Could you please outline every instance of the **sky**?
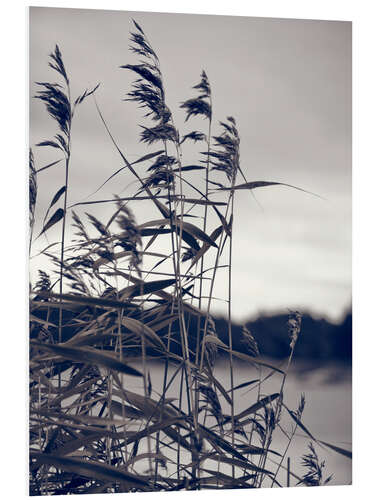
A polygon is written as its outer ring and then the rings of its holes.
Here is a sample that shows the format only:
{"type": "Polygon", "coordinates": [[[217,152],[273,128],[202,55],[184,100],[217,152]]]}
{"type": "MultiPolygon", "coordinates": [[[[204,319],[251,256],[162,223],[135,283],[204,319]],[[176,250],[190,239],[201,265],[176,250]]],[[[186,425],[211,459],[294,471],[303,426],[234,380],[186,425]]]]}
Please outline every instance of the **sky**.
{"type": "MultiPolygon", "coordinates": [[[[283,187],[269,187],[254,191],[255,198],[248,192],[238,191],[235,202],[233,267],[232,276],[233,318],[239,321],[262,312],[283,311],[297,307],[338,321],[351,302],[351,23],[346,22],[171,14],[72,9],[30,8],[30,96],[36,95],[35,81],[55,81],[56,76],[48,66],[48,56],[58,42],[69,75],[74,96],[100,82],[96,97],[113,134],[130,162],[151,151],[138,143],[142,112],[132,103],[122,101],[134,78],[118,66],[136,62],[128,42],[132,17],[141,25],[159,56],[166,90],[166,100],[173,113],[176,125],[182,131],[207,128],[207,123],[196,118],[185,125],[180,103],[193,95],[192,86],[197,83],[202,69],[206,71],[212,87],[214,132],[219,132],[218,122],[230,115],[236,117],[241,139],[241,167],[249,181],[267,180],[288,183],[318,194],[321,198],[283,187]]],[[[88,99],[79,109],[73,123],[73,135],[69,203],[109,198],[114,194],[131,195],[137,187],[129,173],[123,172],[96,194],[92,194],[102,182],[121,166],[121,160],[107,136],[92,100],[88,99]]],[[[38,169],[58,158],[53,148],[33,148],[34,144],[55,135],[55,126],[39,100],[30,99],[30,140],[38,169]]],[[[53,195],[63,184],[64,170],[57,166],[39,174],[36,234],[40,232],[43,217],[53,195]]],[[[60,236],[58,227],[34,242],[32,255],[60,236]]],[[[227,291],[227,273],[223,271],[218,274],[215,296],[225,298],[227,291]]],[[[145,203],[132,206],[138,222],[150,219],[150,209],[145,203]]],[[[89,210],[105,220],[112,213],[109,206],[100,205],[89,210]]],[[[199,148],[186,148],[186,164],[197,161],[199,148]]],[[[31,276],[45,264],[39,256],[31,260],[31,276]]],[[[226,304],[216,300],[212,311],[225,313],[226,304]]],[[[224,182],[223,176],[218,174],[217,181],[224,182]]],[[[76,211],[82,215],[87,207],[76,211]]]]}

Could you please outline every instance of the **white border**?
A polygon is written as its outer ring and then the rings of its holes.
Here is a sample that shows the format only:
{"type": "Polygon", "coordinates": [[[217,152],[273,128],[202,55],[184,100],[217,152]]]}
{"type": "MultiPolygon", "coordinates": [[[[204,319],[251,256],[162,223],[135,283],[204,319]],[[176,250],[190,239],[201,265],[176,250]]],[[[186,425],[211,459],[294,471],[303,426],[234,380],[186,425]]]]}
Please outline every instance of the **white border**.
{"type": "MultiPolygon", "coordinates": [[[[354,292],[354,485],[350,487],[327,487],[317,490],[313,488],[274,490],[260,490],[253,493],[258,498],[312,498],[317,494],[322,498],[336,498],[344,499],[363,494],[366,499],[374,488],[372,479],[373,467],[374,433],[372,429],[374,398],[372,369],[375,355],[372,311],[374,307],[374,172],[375,168],[374,155],[375,126],[374,99],[375,88],[374,67],[374,18],[370,1],[322,0],[254,0],[250,2],[214,0],[147,1],[143,0],[40,1],[34,0],[33,6],[65,7],[232,15],[353,21],[354,129],[354,190],[354,246],[353,250],[354,292]]],[[[25,276],[26,248],[26,194],[25,143],[26,129],[25,110],[27,105],[25,72],[27,57],[27,2],[17,0],[3,6],[1,36],[1,104],[0,119],[2,146],[0,167],[2,171],[1,208],[1,297],[2,331],[1,368],[2,372],[1,421],[2,476],[1,493],[4,498],[27,498],[26,486],[27,474],[26,404],[27,356],[25,319],[27,280],[25,276]]],[[[228,495],[227,491],[201,492],[207,497],[228,495]]],[[[176,496],[170,493],[164,498],[181,498],[192,493],[179,492],[176,496]]],[[[236,490],[235,495],[239,498],[247,498],[249,491],[236,490]]],[[[142,494],[142,498],[158,499],[156,493],[142,494]]],[[[95,495],[95,499],[109,499],[108,495],[95,495]]]]}

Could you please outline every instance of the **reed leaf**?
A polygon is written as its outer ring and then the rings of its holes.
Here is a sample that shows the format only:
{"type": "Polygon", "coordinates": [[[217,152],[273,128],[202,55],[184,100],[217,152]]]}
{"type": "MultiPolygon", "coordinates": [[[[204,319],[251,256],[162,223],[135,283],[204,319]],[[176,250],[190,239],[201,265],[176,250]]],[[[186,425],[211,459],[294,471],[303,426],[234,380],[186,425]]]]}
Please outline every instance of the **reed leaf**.
{"type": "Polygon", "coordinates": [[[279,397],[281,395],[278,393],[274,393],[258,401],[245,410],[241,412],[237,415],[235,417],[236,420],[240,420],[246,417],[251,414],[256,413],[259,409],[263,408],[279,397]]]}
{"type": "Polygon", "coordinates": [[[151,346],[161,349],[163,353],[166,351],[166,347],[154,330],[145,324],[133,318],[123,317],[122,320],[122,324],[131,331],[141,337],[143,337],[148,341],[151,346]]]}
{"type": "Polygon", "coordinates": [[[144,490],[149,489],[149,483],[138,476],[123,471],[118,468],[103,463],[88,461],[77,458],[61,457],[56,455],[36,452],[31,451],[29,456],[39,464],[43,464],[53,466],[63,470],[67,470],[84,477],[107,481],[121,482],[126,484],[128,488],[133,488],[135,487],[144,490]]]}
{"type": "Polygon", "coordinates": [[[252,190],[257,188],[278,185],[292,188],[306,193],[317,197],[322,199],[322,197],[316,194],[298,187],[288,184],[279,182],[267,181],[252,181],[254,182],[249,182],[235,186],[231,187],[222,187],[218,190],[232,191],[230,190],[252,190]]]}
{"type": "MultiPolygon", "coordinates": [[[[217,244],[206,234],[199,228],[190,223],[183,221],[178,221],[178,225],[181,225],[183,230],[190,234],[194,237],[205,242],[214,247],[218,248],[217,244]]],[[[141,225],[140,229],[148,227],[166,225],[170,224],[170,219],[160,219],[153,221],[147,222],[141,225]]],[[[172,224],[171,226],[174,231],[179,231],[179,228],[172,224]]]]}
{"type": "Polygon", "coordinates": [[[59,207],[44,226],[42,230],[38,236],[39,237],[49,229],[56,224],[62,219],[64,218],[65,211],[59,207]]]}
{"type": "Polygon", "coordinates": [[[31,341],[32,345],[42,350],[48,351],[62,357],[73,361],[84,362],[84,363],[102,366],[108,369],[117,371],[129,375],[140,377],[144,376],[139,371],[129,366],[122,361],[118,359],[112,354],[106,354],[93,348],[73,347],[69,347],[62,345],[54,345],[39,343],[41,342],[31,341]]]}
{"type": "Polygon", "coordinates": [[[329,443],[322,441],[319,440],[318,442],[328,447],[339,454],[340,454],[348,458],[352,459],[352,452],[350,451],[329,443]]]}

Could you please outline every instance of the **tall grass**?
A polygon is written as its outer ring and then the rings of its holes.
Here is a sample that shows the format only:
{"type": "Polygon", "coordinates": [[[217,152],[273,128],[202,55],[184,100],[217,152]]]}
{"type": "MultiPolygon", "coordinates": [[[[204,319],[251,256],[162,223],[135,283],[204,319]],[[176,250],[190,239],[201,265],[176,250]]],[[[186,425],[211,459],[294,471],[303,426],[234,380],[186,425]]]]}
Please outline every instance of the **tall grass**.
{"type": "MultiPolygon", "coordinates": [[[[282,396],[301,327],[301,315],[292,311],[289,322],[291,341],[289,358],[279,367],[262,358],[251,332],[243,330],[244,351],[234,351],[231,328],[233,248],[236,242],[233,230],[236,192],[279,184],[267,181],[248,182],[240,169],[240,134],[233,116],[219,121],[220,133],[213,135],[214,120],[211,86],[205,70],[193,89],[194,95],[181,104],[182,112],[202,125],[200,130],[179,131],[167,102],[160,60],[140,25],[134,22],[130,48],[138,61],[120,67],[135,74],[135,80],[125,100],[138,104],[146,112],[140,135],[140,143],[153,148],[131,163],[118,144],[94,94],[97,87],[72,99],[69,80],[58,45],[50,57],[50,67],[61,78],[61,83],[38,83],[42,88],[37,95],[56,122],[58,131],[54,137],[37,145],[61,150],[65,163],[64,184],[52,198],[39,236],[58,223],[61,227],[61,239],[42,251],[54,268],[51,276],[44,270],[39,270],[39,279],[33,286],[30,301],[30,495],[139,491],[173,491],[182,489],[251,488],[266,486],[323,485],[322,466],[312,445],[303,463],[309,470],[302,479],[290,469],[289,447],[297,429],[318,445],[323,446],[302,423],[303,397],[296,412],[286,407],[282,396]],[[137,185],[134,195],[68,205],[72,121],[79,105],[90,97],[98,112],[98,116],[118,153],[120,164],[103,185],[126,169],[134,176],[137,185]],[[226,301],[228,309],[228,345],[218,338],[211,312],[212,302],[218,299],[226,301]],[[235,386],[235,357],[257,369],[258,378],[235,386]],[[136,220],[137,205],[146,200],[159,215],[139,225],[136,220]],[[214,371],[218,352],[226,358],[229,385],[225,388],[214,371]],[[107,222],[81,209],[112,203],[113,213],[107,222]],[[228,290],[226,298],[214,295],[218,273],[227,272],[228,290]],[[289,437],[284,450],[273,450],[274,431],[281,429],[289,437]],[[189,143],[197,146],[199,162],[185,164],[184,149],[189,143]],[[262,383],[272,377],[281,379],[279,392],[266,395],[262,383]],[[154,360],[164,365],[162,387],[157,389],[153,378],[154,360]],[[250,389],[250,405],[239,412],[237,397],[250,389]],[[285,431],[283,421],[289,419],[293,426],[292,434],[285,431]],[[70,223],[75,236],[68,242],[66,227],[70,223]],[[287,470],[285,485],[279,476],[280,469],[287,470]],[[199,189],[201,174],[205,177],[203,190],[199,189]],[[246,183],[236,183],[240,174],[246,183]]],[[[30,156],[30,223],[33,228],[38,175],[49,175],[57,161],[37,170],[32,152],[30,156]]],[[[324,443],[340,454],[349,454],[346,450],[324,443]]]]}

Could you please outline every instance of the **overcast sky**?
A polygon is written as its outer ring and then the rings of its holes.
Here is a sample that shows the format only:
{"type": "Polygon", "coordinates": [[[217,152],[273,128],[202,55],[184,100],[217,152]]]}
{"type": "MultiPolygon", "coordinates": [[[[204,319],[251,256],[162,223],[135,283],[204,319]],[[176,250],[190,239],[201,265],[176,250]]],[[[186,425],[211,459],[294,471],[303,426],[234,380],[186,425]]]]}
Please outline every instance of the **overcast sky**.
{"type": "MultiPolygon", "coordinates": [[[[193,95],[191,87],[198,82],[202,67],[206,70],[212,86],[214,122],[231,115],[236,118],[241,138],[241,166],[248,180],[271,180],[295,185],[318,194],[326,200],[282,187],[272,187],[255,191],[258,204],[248,192],[237,192],[234,228],[233,318],[239,320],[262,311],[284,310],[297,307],[338,320],[351,302],[351,23],[345,22],[265,19],[256,18],[43,8],[30,8],[30,91],[33,96],[37,90],[34,81],[56,81],[56,76],[48,66],[48,55],[58,42],[71,80],[73,96],[101,82],[97,99],[116,139],[129,159],[133,160],[149,151],[138,144],[139,128],[136,124],[143,123],[142,114],[133,103],[122,101],[133,80],[132,75],[118,66],[136,61],[127,46],[132,16],[143,28],[159,56],[164,77],[167,103],[173,112],[176,125],[183,132],[207,127],[207,123],[197,119],[185,125],[180,103],[193,95]]],[[[122,164],[101,123],[92,100],[88,99],[80,108],[73,125],[70,204],[88,196],[122,164]]],[[[57,166],[39,175],[39,185],[36,233],[40,232],[41,222],[52,196],[63,183],[63,169],[57,166]]],[[[40,101],[30,99],[30,145],[52,137],[56,126],[48,117],[40,101]]],[[[131,195],[137,187],[129,174],[121,174],[89,200],[104,199],[121,192],[123,196],[131,195]]],[[[55,149],[35,148],[37,169],[57,158],[55,149]]],[[[140,223],[150,217],[147,205],[131,205],[140,223]]],[[[226,274],[220,273],[215,295],[225,297],[226,274]]],[[[106,206],[99,211],[90,210],[104,219],[112,213],[106,206]]],[[[186,163],[200,159],[190,147],[187,152],[186,163]]],[[[47,244],[41,237],[34,245],[33,253],[47,244]]],[[[32,260],[32,271],[44,265],[39,258],[32,260]]],[[[51,230],[47,238],[52,242],[59,234],[59,229],[51,230]]],[[[214,311],[224,311],[225,305],[217,301],[214,311]]],[[[225,179],[218,173],[219,183],[225,179]]]]}

